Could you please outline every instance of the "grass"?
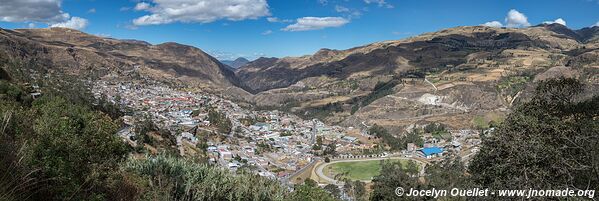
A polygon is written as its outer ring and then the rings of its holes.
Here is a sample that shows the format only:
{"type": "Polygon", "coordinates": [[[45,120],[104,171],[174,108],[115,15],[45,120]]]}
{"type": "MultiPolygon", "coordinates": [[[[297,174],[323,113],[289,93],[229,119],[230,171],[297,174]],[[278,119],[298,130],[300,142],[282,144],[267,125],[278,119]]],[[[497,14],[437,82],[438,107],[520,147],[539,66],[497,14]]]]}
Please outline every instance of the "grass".
{"type": "Polygon", "coordinates": [[[478,129],[486,129],[490,127],[492,123],[496,125],[504,121],[505,117],[505,115],[500,113],[492,112],[488,112],[490,113],[487,113],[483,116],[476,116],[472,119],[471,123],[478,129]]]}
{"type": "Polygon", "coordinates": [[[481,129],[485,129],[489,127],[489,125],[487,121],[486,121],[484,117],[480,116],[475,116],[472,121],[473,124],[476,128],[481,129]]]}
{"type": "MultiPolygon", "coordinates": [[[[323,173],[329,177],[334,178],[336,174],[341,174],[347,172],[347,177],[352,180],[371,180],[375,176],[379,176],[381,169],[381,160],[371,160],[369,161],[342,162],[341,162],[328,165],[323,169],[323,173]]],[[[392,159],[389,161],[400,161],[405,166],[408,161],[399,159],[392,159]]]]}

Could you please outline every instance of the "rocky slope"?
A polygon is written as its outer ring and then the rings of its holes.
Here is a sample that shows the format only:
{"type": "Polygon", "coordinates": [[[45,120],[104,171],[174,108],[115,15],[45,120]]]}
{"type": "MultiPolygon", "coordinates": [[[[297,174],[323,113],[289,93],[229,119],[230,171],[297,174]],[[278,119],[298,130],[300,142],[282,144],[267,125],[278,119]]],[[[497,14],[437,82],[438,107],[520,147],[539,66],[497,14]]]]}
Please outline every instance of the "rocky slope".
{"type": "Polygon", "coordinates": [[[83,78],[98,79],[109,76],[127,79],[133,78],[157,80],[174,84],[181,84],[198,87],[210,91],[219,91],[229,88],[235,88],[239,84],[232,70],[198,48],[174,43],[165,43],[157,45],[152,45],[146,42],[131,40],[119,40],[95,36],[74,30],[62,28],[50,28],[48,29],[24,29],[10,30],[0,29],[0,62],[7,71],[20,71],[26,76],[42,75],[53,72],[77,76],[83,78]],[[30,72],[25,72],[23,68],[29,68],[30,72]]]}

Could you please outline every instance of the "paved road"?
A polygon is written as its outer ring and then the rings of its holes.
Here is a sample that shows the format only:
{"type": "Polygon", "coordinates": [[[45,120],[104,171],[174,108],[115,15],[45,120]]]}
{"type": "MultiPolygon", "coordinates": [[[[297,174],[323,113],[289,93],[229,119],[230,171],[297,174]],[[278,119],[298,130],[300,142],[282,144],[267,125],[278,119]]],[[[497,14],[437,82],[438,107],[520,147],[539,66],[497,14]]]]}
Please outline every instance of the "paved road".
{"type": "MultiPolygon", "coordinates": [[[[317,176],[327,181],[327,182],[332,184],[343,185],[343,182],[339,181],[336,180],[327,176],[323,173],[323,169],[327,166],[335,163],[344,162],[368,161],[379,160],[397,159],[406,160],[410,160],[415,162],[420,165],[421,168],[420,173],[422,176],[424,173],[425,167],[427,164],[427,162],[421,161],[414,158],[398,157],[386,157],[384,158],[380,158],[358,159],[345,159],[334,161],[329,162],[331,163],[323,163],[318,165],[315,170],[317,176]]],[[[369,180],[365,180],[367,181],[362,181],[365,182],[372,182],[369,180]]]]}
{"type": "Polygon", "coordinates": [[[308,167],[310,167],[315,164],[319,161],[320,161],[320,158],[313,158],[312,162],[311,162],[300,169],[289,175],[285,177],[284,177],[282,181],[285,183],[290,183],[290,178],[292,178],[302,173],[308,169],[311,169],[308,167]]]}

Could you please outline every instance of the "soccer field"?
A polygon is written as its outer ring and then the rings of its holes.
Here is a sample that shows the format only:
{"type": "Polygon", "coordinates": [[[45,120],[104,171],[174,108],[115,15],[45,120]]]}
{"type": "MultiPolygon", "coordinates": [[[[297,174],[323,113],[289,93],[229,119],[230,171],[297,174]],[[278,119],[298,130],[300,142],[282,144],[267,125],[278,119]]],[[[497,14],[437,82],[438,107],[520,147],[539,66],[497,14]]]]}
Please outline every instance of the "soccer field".
{"type": "MultiPolygon", "coordinates": [[[[323,172],[327,177],[334,178],[336,174],[341,174],[347,171],[349,179],[354,180],[372,180],[373,177],[379,175],[381,170],[381,160],[369,160],[367,161],[359,161],[343,162],[333,163],[324,167],[323,172]]],[[[408,161],[399,159],[391,159],[387,161],[400,161],[405,166],[408,161]]]]}

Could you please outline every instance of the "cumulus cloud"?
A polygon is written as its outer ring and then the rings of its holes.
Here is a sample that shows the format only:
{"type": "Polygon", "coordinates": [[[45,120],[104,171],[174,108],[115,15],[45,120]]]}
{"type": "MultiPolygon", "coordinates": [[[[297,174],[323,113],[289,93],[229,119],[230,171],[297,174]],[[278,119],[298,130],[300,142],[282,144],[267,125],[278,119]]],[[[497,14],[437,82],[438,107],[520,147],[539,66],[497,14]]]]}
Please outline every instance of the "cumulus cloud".
{"type": "Polygon", "coordinates": [[[487,22],[483,24],[481,24],[482,26],[495,27],[501,27],[504,25],[501,22],[497,21],[489,21],[491,22],[487,22]]]}
{"type": "Polygon", "coordinates": [[[305,17],[297,19],[296,23],[290,25],[282,29],[284,31],[301,31],[318,30],[331,27],[339,27],[349,23],[349,20],[339,17],[305,17]]]}
{"type": "MultiPolygon", "coordinates": [[[[61,6],[62,0],[2,0],[0,7],[0,21],[11,22],[29,22],[28,27],[33,28],[37,25],[34,23],[43,23],[47,24],[51,27],[63,27],[75,29],[83,29],[89,24],[88,20],[80,17],[71,17],[69,14],[62,11],[61,6]]],[[[95,12],[95,9],[91,9],[87,12],[95,12]]]]}
{"type": "Polygon", "coordinates": [[[145,10],[149,9],[151,6],[149,3],[143,2],[139,2],[141,3],[137,3],[135,7],[133,8],[138,11],[145,10]]]}
{"type": "Polygon", "coordinates": [[[365,3],[369,4],[374,3],[372,4],[376,4],[380,7],[393,8],[394,6],[388,3],[384,0],[364,0],[365,3]]]}
{"type": "Polygon", "coordinates": [[[553,21],[546,21],[542,23],[544,24],[552,24],[556,23],[559,24],[566,26],[566,21],[561,18],[559,18],[553,21]]]}
{"type": "Polygon", "coordinates": [[[70,16],[62,11],[60,6],[62,0],[3,0],[0,4],[0,21],[11,22],[37,22],[50,23],[61,22],[67,20],[70,16]]]}
{"type": "Polygon", "coordinates": [[[67,28],[76,29],[78,30],[83,29],[88,26],[89,23],[87,19],[82,18],[78,17],[72,17],[72,18],[64,22],[52,24],[51,23],[50,27],[60,27],[67,28]]]}
{"type": "Polygon", "coordinates": [[[595,27],[595,26],[599,27],[599,20],[598,22],[591,26],[591,27],[595,27]]]}
{"type": "Polygon", "coordinates": [[[508,27],[525,27],[530,26],[530,23],[528,22],[528,18],[522,13],[514,9],[511,9],[508,13],[505,19],[507,28],[508,27]]]}
{"type": "Polygon", "coordinates": [[[192,23],[207,23],[222,19],[232,20],[237,21],[237,20],[254,19],[270,15],[269,7],[266,0],[152,0],[153,5],[146,9],[152,14],[143,16],[133,20],[133,24],[137,26],[146,25],[150,25],[165,24],[177,22],[192,23]]]}

